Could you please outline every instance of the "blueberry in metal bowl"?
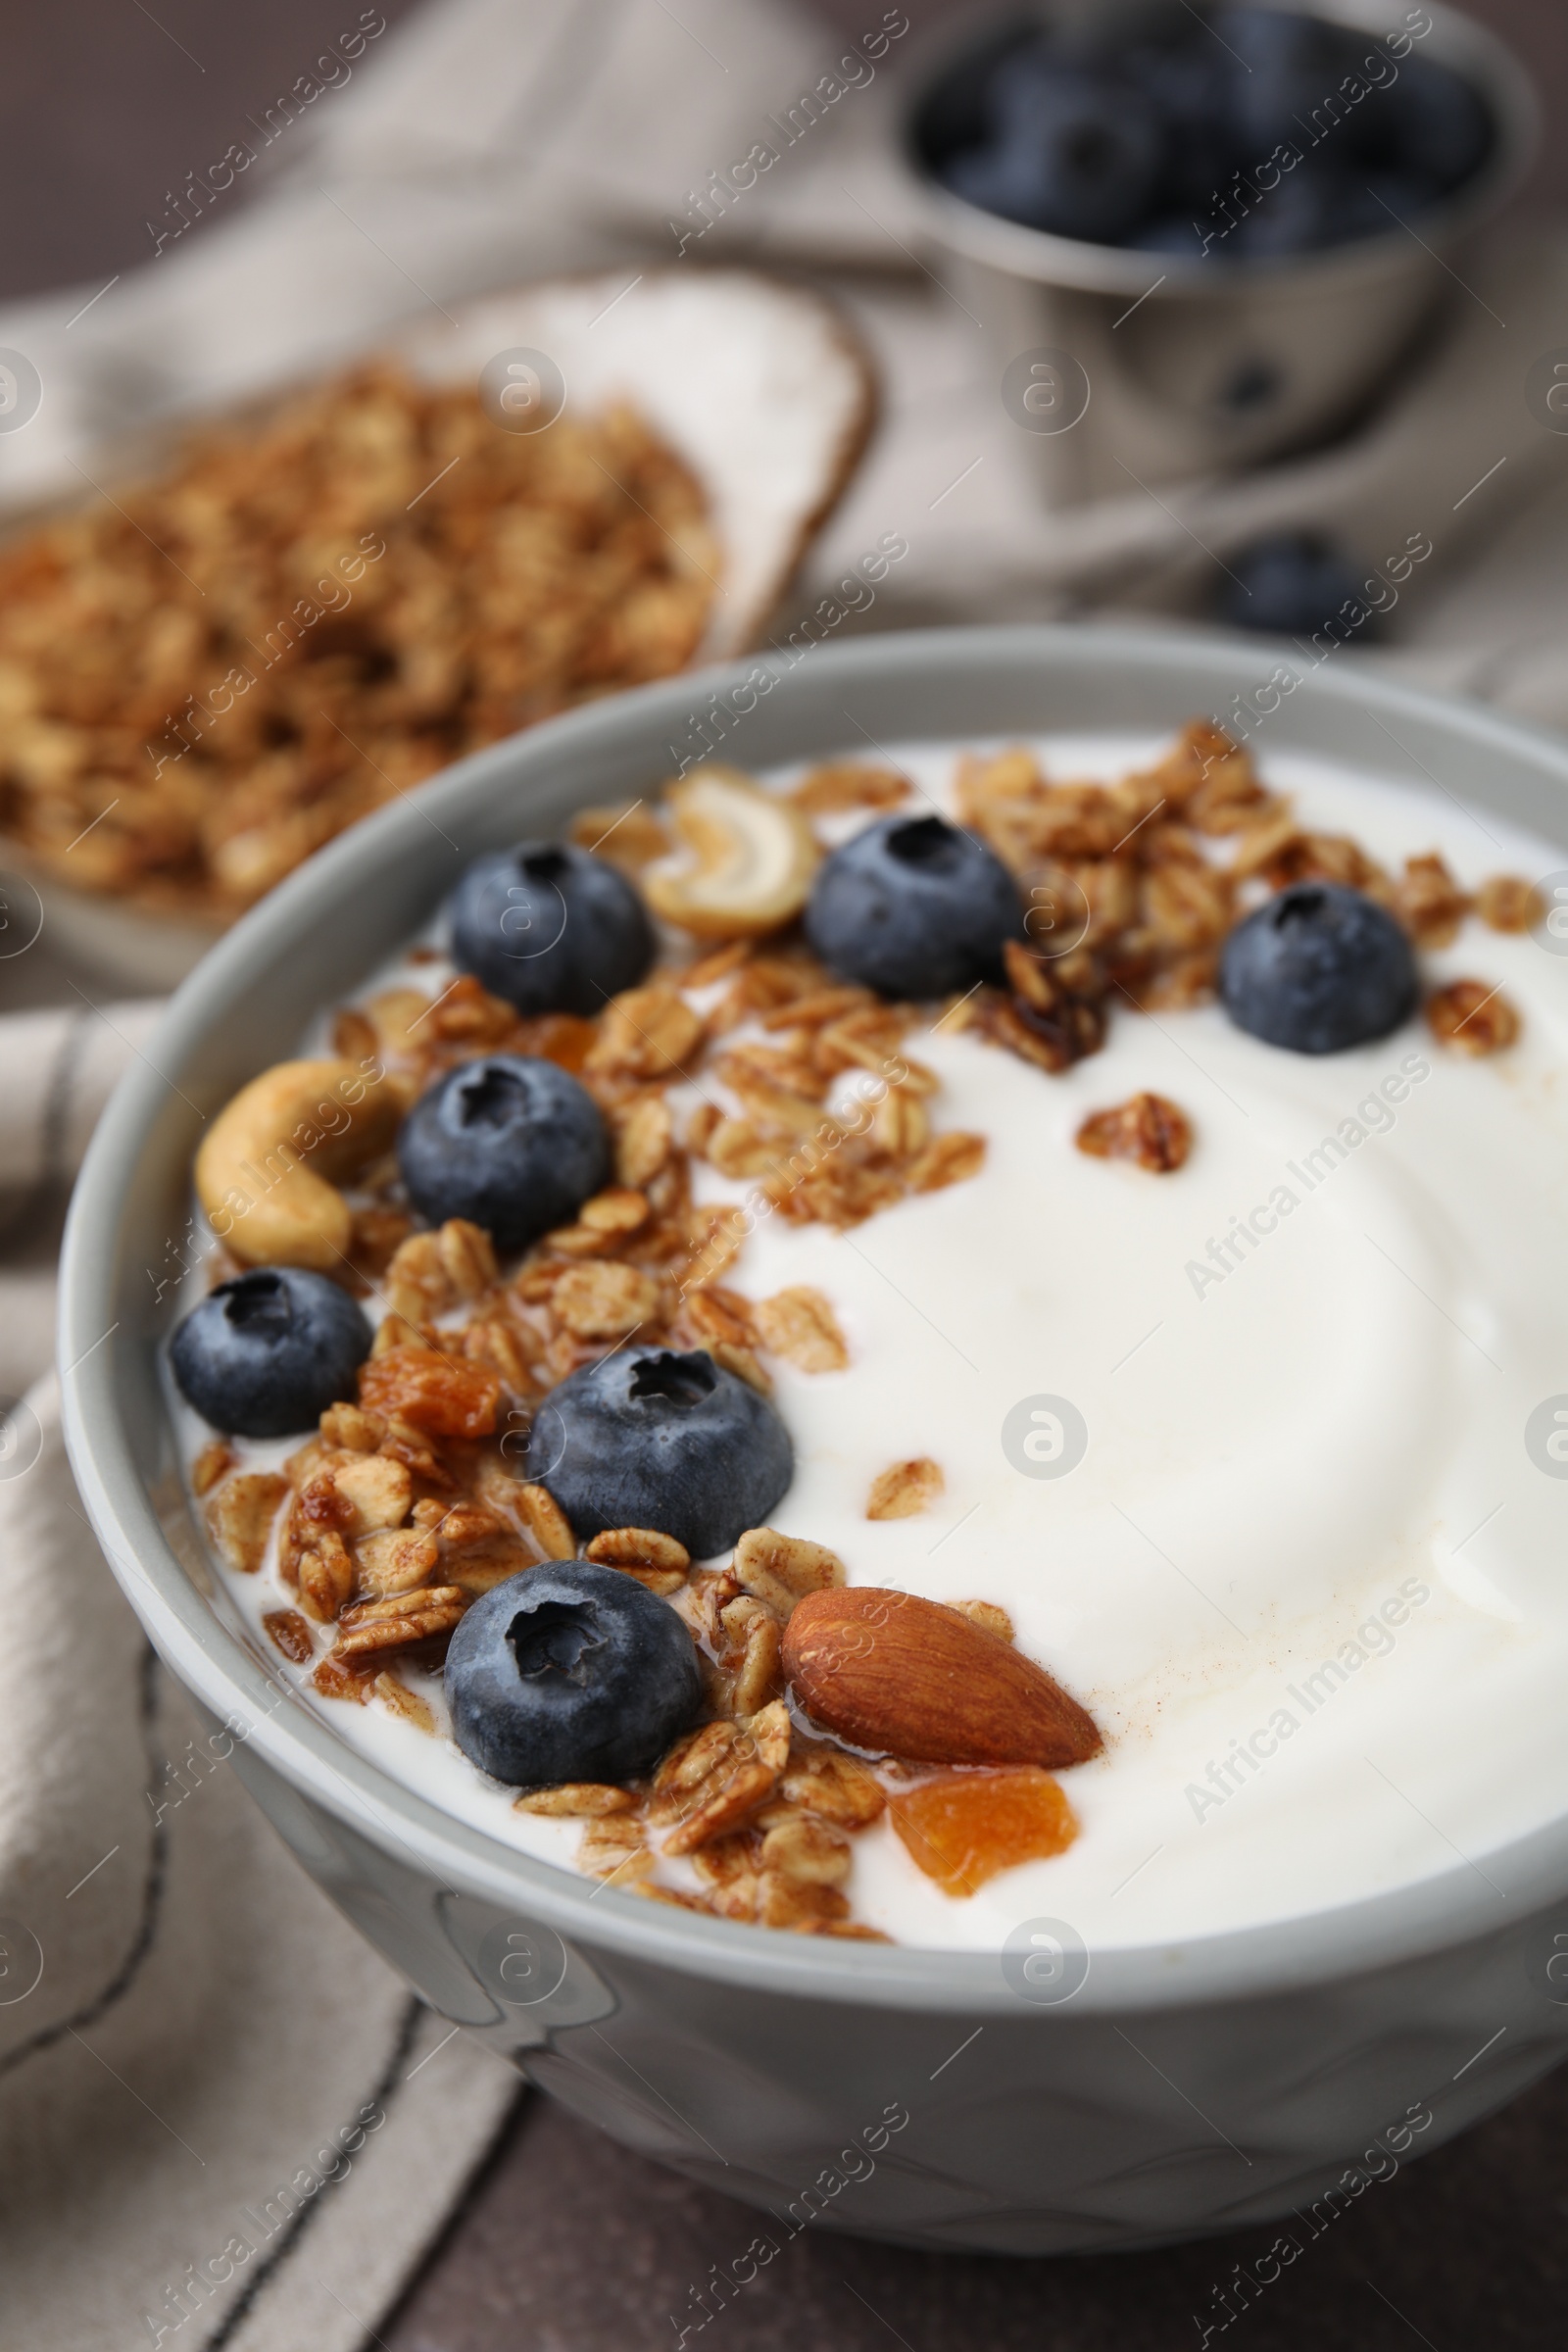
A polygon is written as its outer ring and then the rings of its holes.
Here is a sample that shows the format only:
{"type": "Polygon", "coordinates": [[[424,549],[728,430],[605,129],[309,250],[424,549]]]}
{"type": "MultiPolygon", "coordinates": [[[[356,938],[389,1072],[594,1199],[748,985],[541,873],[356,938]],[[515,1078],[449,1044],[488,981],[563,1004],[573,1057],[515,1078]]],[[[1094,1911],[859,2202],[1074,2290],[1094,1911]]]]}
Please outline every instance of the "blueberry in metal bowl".
{"type": "Polygon", "coordinates": [[[943,174],[955,191],[987,211],[1061,235],[1102,242],[1116,241],[1141,220],[1165,167],[1167,137],[1155,109],[1134,84],[1104,73],[1052,69],[1040,58],[1024,57],[1011,76],[1000,78],[994,94],[997,124],[989,141],[949,159],[943,174]]]}
{"type": "Polygon", "coordinates": [[[1080,22],[996,32],[951,62],[917,105],[911,124],[913,151],[924,173],[976,209],[1058,237],[1201,263],[1205,274],[1241,264],[1283,264],[1379,235],[1395,236],[1475,182],[1505,149],[1506,129],[1490,97],[1463,72],[1414,52],[1411,35],[1380,34],[1310,12],[1242,1],[1209,9],[1176,1],[1102,29],[1082,11],[1080,22]]]}

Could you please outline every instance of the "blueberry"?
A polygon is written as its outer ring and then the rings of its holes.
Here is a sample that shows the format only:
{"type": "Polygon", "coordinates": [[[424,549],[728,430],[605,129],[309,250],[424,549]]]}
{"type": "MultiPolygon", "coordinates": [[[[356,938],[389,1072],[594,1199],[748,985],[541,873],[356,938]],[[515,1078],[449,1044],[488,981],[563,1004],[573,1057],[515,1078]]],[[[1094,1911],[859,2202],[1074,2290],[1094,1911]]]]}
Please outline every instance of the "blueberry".
{"type": "MultiPolygon", "coordinates": [[[[1125,63],[1129,77],[1153,107],[1165,127],[1166,164],[1159,210],[1200,207],[1206,210],[1235,168],[1252,159],[1241,151],[1229,117],[1229,58],[1205,31],[1190,41],[1179,36],[1133,48],[1125,63]]],[[[1145,250],[1169,250],[1149,246],[1138,236],[1128,239],[1145,250]]],[[[1184,215],[1190,235],[1192,220],[1184,215]]]]}
{"type": "Polygon", "coordinates": [[[948,188],[978,209],[1028,227],[1043,228],[1048,224],[1050,208],[1040,156],[1023,147],[979,146],[958,151],[943,164],[941,175],[948,188]]]}
{"type": "Polygon", "coordinates": [[[1239,1027],[1272,1045],[1310,1054],[1338,1052],[1385,1036],[1404,1022],[1417,1001],[1418,977],[1410,943],[1392,915],[1367,896],[1342,884],[1306,881],[1286,888],[1237,926],[1227,938],[1221,958],[1220,991],[1226,1010],[1239,1027]]]}
{"type": "Polygon", "coordinates": [[[1315,157],[1283,173],[1275,187],[1264,190],[1225,238],[1223,249],[1233,259],[1260,262],[1286,260],[1334,245],[1342,236],[1341,221],[1355,181],[1340,164],[1315,157]]]}
{"type": "Polygon", "coordinates": [[[491,1589],[466,1611],[451,1639],[444,1669],[456,1740],[471,1763],[510,1786],[547,1786],[569,1782],[616,1783],[649,1770],[699,1710],[702,1679],[693,1639],[676,1612],[628,1575],[578,1559],[526,1569],[491,1589]]]}
{"type": "MultiPolygon", "coordinates": [[[[1230,625],[1271,635],[1304,637],[1326,629],[1343,638],[1351,634],[1351,615],[1343,612],[1348,602],[1359,610],[1361,580],[1347,557],[1326,539],[1308,532],[1284,532],[1259,538],[1228,559],[1233,578],[1226,583],[1221,600],[1221,615],[1230,625]]],[[[1376,622],[1370,620],[1353,631],[1363,638],[1376,622]]]]}
{"type": "Polygon", "coordinates": [[[213,1427],[227,1434],[257,1439],[286,1436],[312,1428],[327,1405],[354,1396],[357,1371],[368,1352],[371,1334],[360,1307],[346,1292],[324,1275],[291,1266],[251,1270],[218,1287],[178,1324],[169,1350],[174,1379],[183,1396],[213,1427]]]}
{"type": "Polygon", "coordinates": [[[817,955],[840,974],[892,998],[933,999],[999,974],[1004,941],[1022,936],[1022,906],[1015,883],[997,858],[973,836],[936,816],[891,816],[869,824],[826,859],[814,881],[805,917],[806,934],[817,955]]]}
{"type": "Polygon", "coordinates": [[[608,998],[642,981],[653,959],[656,944],[649,916],[635,888],[608,862],[570,845],[531,840],[480,858],[467,868],[450,902],[451,951],[456,964],[525,1015],[559,1010],[587,1016],[601,1010],[608,998]]]}
{"type": "Polygon", "coordinates": [[[1351,176],[1335,212],[1335,242],[1352,242],[1371,236],[1401,232],[1415,217],[1428,209],[1443,191],[1431,177],[1410,172],[1367,167],[1351,176]]]}
{"type": "Polygon", "coordinates": [[[1442,194],[1453,191],[1476,173],[1490,155],[1495,134],[1486,102],[1470,82],[1454,71],[1433,60],[1413,55],[1401,63],[1396,80],[1364,102],[1368,126],[1376,139],[1375,159],[1432,180],[1442,194]]]}
{"type": "Polygon", "coordinates": [[[790,1485],[794,1463],[792,1443],[777,1413],[758,1393],[704,1352],[682,1353],[647,1347],[625,1348],[571,1375],[550,1394],[533,1423],[525,1475],[548,1489],[580,1538],[628,1525],[671,1535],[697,1559],[715,1557],[766,1517],[790,1485]]]}
{"type": "Polygon", "coordinates": [[[947,183],[969,202],[1038,229],[1088,241],[1114,242],[1138,223],[1165,167],[1165,135],[1152,106],[1131,83],[1038,53],[1012,54],[1000,64],[992,100],[993,129],[990,140],[949,158],[942,169],[947,183]]]}
{"type": "Polygon", "coordinates": [[[554,1062],[534,1057],[490,1055],[461,1064],[421,1095],[401,1126],[397,1150],[404,1184],[416,1210],[432,1225],[459,1216],[485,1228],[502,1253],[516,1251],[553,1227],[571,1221],[581,1203],[609,1181],[611,1157],[600,1110],[582,1085],[554,1062]]]}
{"type": "Polygon", "coordinates": [[[1304,152],[1316,137],[1328,135],[1347,112],[1340,85],[1360,43],[1348,47],[1344,33],[1306,15],[1263,6],[1242,5],[1221,9],[1213,27],[1230,58],[1227,111],[1244,157],[1261,165],[1281,143],[1304,152]]]}

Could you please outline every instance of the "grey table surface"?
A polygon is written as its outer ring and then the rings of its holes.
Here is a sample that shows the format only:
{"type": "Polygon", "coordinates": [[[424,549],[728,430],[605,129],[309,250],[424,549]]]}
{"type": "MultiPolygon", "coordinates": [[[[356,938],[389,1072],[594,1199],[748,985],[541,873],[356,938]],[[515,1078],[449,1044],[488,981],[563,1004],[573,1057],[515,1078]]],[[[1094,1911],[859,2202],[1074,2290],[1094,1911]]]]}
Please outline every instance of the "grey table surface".
{"type": "MultiPolygon", "coordinates": [[[[235,136],[356,13],[324,0],[65,0],[51,10],[18,8],[6,11],[6,73],[0,92],[0,299],[131,270],[147,262],[148,229],[195,157],[235,136]]],[[[436,2250],[376,2340],[389,2352],[577,2352],[673,2344],[698,2315],[692,2292],[753,2233],[749,2210],[629,2153],[539,2096],[517,2107],[436,2250]]],[[[1365,2194],[1233,2324],[1251,2352],[1303,2352],[1332,2341],[1383,2352],[1424,2343],[1431,2352],[1508,2352],[1562,2343],[1568,2305],[1568,2073],[1564,2071],[1454,2144],[1365,2194]]],[[[909,2352],[1147,2352],[1200,2344],[1215,2287],[1266,2248],[1271,2232],[1255,2230],[1150,2255],[1050,2262],[922,2255],[826,2233],[803,2235],[710,2326],[730,2352],[883,2352],[896,2343],[909,2352]]],[[[1475,11],[1531,62],[1547,102],[1548,139],[1523,204],[1533,209],[1568,204],[1568,9],[1561,0],[1489,0],[1475,11]]],[[[857,28],[860,0],[819,0],[819,13],[857,28]]],[[[379,0],[390,25],[413,13],[412,0],[379,0]]],[[[25,993],[51,993],[39,967],[25,993]]]]}

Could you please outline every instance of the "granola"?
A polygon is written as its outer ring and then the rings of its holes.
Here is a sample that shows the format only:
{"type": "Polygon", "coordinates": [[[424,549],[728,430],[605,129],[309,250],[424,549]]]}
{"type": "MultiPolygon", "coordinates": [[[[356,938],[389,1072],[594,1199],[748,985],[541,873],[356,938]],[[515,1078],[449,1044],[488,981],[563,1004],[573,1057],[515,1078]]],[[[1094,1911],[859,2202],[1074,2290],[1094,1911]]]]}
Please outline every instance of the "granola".
{"type": "Polygon", "coordinates": [[[1192,1145],[1192,1125],[1183,1111],[1166,1098],[1144,1091],[1115,1107],[1091,1114],[1079,1127],[1075,1139],[1078,1150],[1094,1157],[1128,1157],[1152,1173],[1170,1173],[1186,1163],[1192,1145]]]}
{"type": "Polygon", "coordinates": [[[335,833],[461,757],[557,710],[682,668],[699,646],[719,563],[699,483],[655,432],[623,407],[590,422],[563,416],[547,434],[497,431],[471,386],[433,385],[374,363],[288,400],[259,423],[197,437],[165,472],[13,541],[0,555],[0,829],[62,882],[164,910],[231,918],[335,833]]]}
{"type": "Polygon", "coordinates": [[[1520,1015],[1498,986],[1488,987],[1485,981],[1462,977],[1434,993],[1427,1001],[1426,1016],[1435,1036],[1443,1043],[1471,1057],[1486,1056],[1512,1044],[1520,1032],[1520,1015]]]}

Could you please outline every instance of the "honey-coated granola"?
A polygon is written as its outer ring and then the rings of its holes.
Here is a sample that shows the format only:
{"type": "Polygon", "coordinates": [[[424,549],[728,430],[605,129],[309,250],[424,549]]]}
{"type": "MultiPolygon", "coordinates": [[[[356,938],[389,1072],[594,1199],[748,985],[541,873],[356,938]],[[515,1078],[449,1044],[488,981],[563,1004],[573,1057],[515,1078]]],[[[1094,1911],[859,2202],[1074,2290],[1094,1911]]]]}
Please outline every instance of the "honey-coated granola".
{"type": "MultiPolygon", "coordinates": [[[[435,1669],[464,1609],[506,1578],[579,1548],[551,1494],[517,1475],[533,1416],[557,1384],[627,1341],[702,1350],[765,1393],[776,1360],[815,1377],[843,1371],[850,1351],[830,1298],[803,1285],[755,1300],[734,1286],[748,1224],[739,1209],[694,1199],[696,1161],[749,1182],[783,1218],[850,1228],[910,1195],[966,1180],[984,1163],[985,1137],[941,1128],[937,1076],[907,1048],[921,1024],[964,1026],[1051,1073],[1098,1049],[1114,1006],[1193,1004],[1212,993],[1219,946],[1251,890],[1316,873],[1350,880],[1391,907],[1418,942],[1446,942],[1471,910],[1511,931],[1531,919],[1530,886],[1499,876],[1472,902],[1434,856],[1387,875],[1350,841],[1306,833],[1257,780],[1246,752],[1200,724],[1153,769],[1113,786],[1051,784],[1027,751],[962,763],[959,808],[1018,875],[1031,910],[1028,942],[1008,947],[1005,981],[931,1012],[839,983],[792,932],[665,962],[595,1017],[520,1015],[470,978],[387,990],[337,1014],[334,1050],[381,1073],[409,1104],[455,1064],[495,1052],[541,1055],[575,1073],[600,1106],[613,1143],[613,1182],[511,1266],[499,1267],[487,1234],[462,1220],[416,1232],[389,1160],[366,1170],[355,1198],[353,1280],[373,1294],[382,1317],[355,1397],[334,1403],[280,1476],[240,1470],[225,1446],[208,1446],[195,1474],[217,1546],[236,1571],[259,1569],[270,1542],[298,1605],[264,1617],[270,1638],[326,1697],[382,1704],[430,1730],[429,1707],[396,1669],[435,1669]],[[674,1088],[696,1089],[698,1108],[677,1114],[674,1088]],[[873,1082],[843,1108],[849,1074],[873,1082]],[[1228,862],[1207,854],[1215,836],[1235,843],[1228,862]]],[[[680,1613],[702,1656],[706,1709],[644,1782],[523,1790],[519,1809],[583,1822],[580,1868],[656,1900],[812,1935],[865,1936],[845,1895],[854,1837],[887,1809],[917,1867],[959,1895],[1012,1863],[1061,1850],[1077,1828],[1057,1782],[1033,1766],[931,1771],[866,1761],[802,1730],[785,1703],[781,1651],[794,1609],[847,1583],[845,1564],[827,1547],[763,1527],[744,1534],[726,1567],[694,1567],[683,1546],[658,1528],[620,1528],[594,1537],[585,1556],[637,1579],[680,1613]]],[[[1177,1104],[1147,1094],[1088,1119],[1079,1148],[1169,1173],[1186,1159],[1192,1129],[1177,1104]]],[[[1471,1053],[1506,1042],[1506,1006],[1480,982],[1457,982],[1431,1003],[1433,1026],[1471,1053]]],[[[837,762],[810,774],[792,797],[808,813],[897,805],[891,771],[837,762]]],[[[873,1482],[868,1518],[919,1513],[943,1491],[941,1464],[920,1456],[894,1463],[873,1482]]],[[[660,834],[658,812],[598,811],[634,866],[660,834]]],[[[961,1612],[1000,1645],[1013,1641],[1006,1613],[979,1598],[961,1612]]]]}

